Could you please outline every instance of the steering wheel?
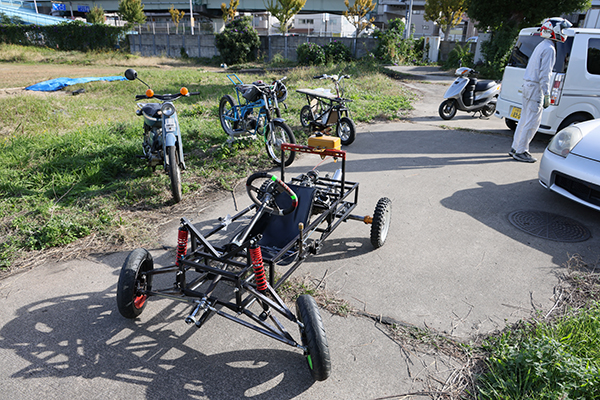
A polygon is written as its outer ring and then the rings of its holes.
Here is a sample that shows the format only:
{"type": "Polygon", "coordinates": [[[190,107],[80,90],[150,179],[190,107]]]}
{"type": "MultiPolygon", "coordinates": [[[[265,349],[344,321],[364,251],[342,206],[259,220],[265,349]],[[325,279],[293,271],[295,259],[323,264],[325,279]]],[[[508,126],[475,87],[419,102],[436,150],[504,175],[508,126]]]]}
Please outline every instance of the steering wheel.
{"type": "Polygon", "coordinates": [[[247,192],[252,201],[258,206],[262,206],[263,202],[267,202],[270,197],[271,199],[270,203],[265,205],[265,211],[270,214],[282,216],[286,215],[294,211],[298,204],[298,200],[297,196],[285,183],[275,176],[269,173],[263,172],[259,172],[252,175],[247,179],[246,186],[247,192]],[[265,196],[266,192],[269,192],[273,197],[279,193],[287,193],[291,199],[291,205],[285,209],[281,209],[276,203],[274,199],[269,196],[265,196]],[[266,186],[264,183],[260,188],[253,186],[253,182],[258,179],[267,179],[266,186]]]}

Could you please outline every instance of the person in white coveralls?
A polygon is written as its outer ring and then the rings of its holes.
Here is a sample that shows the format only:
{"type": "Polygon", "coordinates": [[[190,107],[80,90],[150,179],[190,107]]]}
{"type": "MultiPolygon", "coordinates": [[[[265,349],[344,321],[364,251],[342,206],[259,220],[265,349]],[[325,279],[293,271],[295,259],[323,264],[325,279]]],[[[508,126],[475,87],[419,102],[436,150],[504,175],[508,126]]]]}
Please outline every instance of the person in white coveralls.
{"type": "Polygon", "coordinates": [[[567,39],[564,30],[572,26],[570,22],[562,18],[549,18],[543,21],[540,29],[541,37],[546,38],[537,45],[530,57],[525,71],[522,92],[522,113],[515,132],[511,149],[509,155],[518,161],[532,163],[537,161],[529,152],[529,145],[540,125],[543,109],[550,105],[551,76],[556,58],[556,51],[554,41],[563,42],[567,39]]]}

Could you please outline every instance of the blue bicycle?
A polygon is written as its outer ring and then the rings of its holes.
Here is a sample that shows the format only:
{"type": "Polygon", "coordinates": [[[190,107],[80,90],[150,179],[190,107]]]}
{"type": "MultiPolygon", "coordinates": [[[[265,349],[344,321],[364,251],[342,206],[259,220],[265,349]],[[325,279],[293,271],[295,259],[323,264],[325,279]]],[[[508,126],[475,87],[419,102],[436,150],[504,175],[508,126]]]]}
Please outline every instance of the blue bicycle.
{"type": "Polygon", "coordinates": [[[260,136],[264,137],[265,146],[269,156],[278,166],[283,163],[287,166],[291,165],[295,157],[295,152],[291,151],[282,152],[281,147],[282,143],[296,144],[296,139],[291,129],[280,116],[279,102],[284,100],[287,95],[287,90],[283,82],[285,77],[270,84],[266,84],[260,80],[249,84],[244,84],[236,74],[229,74],[228,78],[233,84],[236,90],[237,104],[231,95],[225,95],[221,98],[219,106],[219,113],[221,125],[225,132],[230,136],[228,140],[229,144],[238,139],[256,139],[260,136]]]}

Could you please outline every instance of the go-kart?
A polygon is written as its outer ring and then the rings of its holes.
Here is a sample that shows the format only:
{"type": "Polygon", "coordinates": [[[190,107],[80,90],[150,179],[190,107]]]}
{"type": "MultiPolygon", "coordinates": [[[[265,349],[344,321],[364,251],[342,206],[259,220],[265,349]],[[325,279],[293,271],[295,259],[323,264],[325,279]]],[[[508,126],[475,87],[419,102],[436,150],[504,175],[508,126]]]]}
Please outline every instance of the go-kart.
{"type": "Polygon", "coordinates": [[[266,172],[255,173],[247,179],[246,188],[252,204],[232,217],[220,218],[219,224],[203,235],[187,218],[182,218],[177,241],[177,255],[174,265],[155,268],[152,256],[146,249],[139,248],[129,254],[121,270],[117,290],[117,305],[122,316],[133,319],[140,315],[146,307],[148,298],[154,296],[190,303],[191,312],[184,320],[200,328],[213,313],[303,351],[314,380],[325,380],[330,376],[331,364],[327,339],[317,304],[313,297],[307,294],[299,296],[296,302],[296,313],[292,312],[276,291],[308,257],[319,252],[325,239],[343,222],[350,220],[362,221],[371,225],[370,240],[375,249],[381,247],[386,240],[391,220],[391,201],[385,196],[378,201],[373,216],[360,216],[352,214],[357,205],[359,184],[346,180],[346,152],[340,149],[340,139],[332,137],[310,137],[307,146],[284,143],[281,150],[310,153],[341,160],[341,167],[331,176],[322,176],[314,169],[285,183],[285,164],[281,164],[281,178],[266,172]],[[173,285],[162,289],[153,287],[155,275],[171,273],[175,276],[173,285]],[[277,317],[277,313],[299,327],[300,340],[294,339],[277,317]],[[231,225],[239,225],[229,236],[226,228],[231,225]]]}

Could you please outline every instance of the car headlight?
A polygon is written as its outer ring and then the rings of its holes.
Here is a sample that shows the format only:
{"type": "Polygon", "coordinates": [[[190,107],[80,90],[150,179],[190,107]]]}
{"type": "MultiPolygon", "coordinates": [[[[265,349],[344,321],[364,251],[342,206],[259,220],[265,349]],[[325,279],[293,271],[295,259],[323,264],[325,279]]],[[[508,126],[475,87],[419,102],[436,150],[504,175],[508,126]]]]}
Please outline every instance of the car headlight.
{"type": "Polygon", "coordinates": [[[166,103],[162,105],[161,110],[164,116],[165,115],[166,117],[170,117],[175,113],[175,109],[173,105],[169,103],[166,103]]]}
{"type": "Polygon", "coordinates": [[[566,157],[575,146],[583,137],[581,130],[577,127],[572,125],[562,130],[555,135],[548,146],[548,150],[553,153],[562,157],[566,157]]]}

